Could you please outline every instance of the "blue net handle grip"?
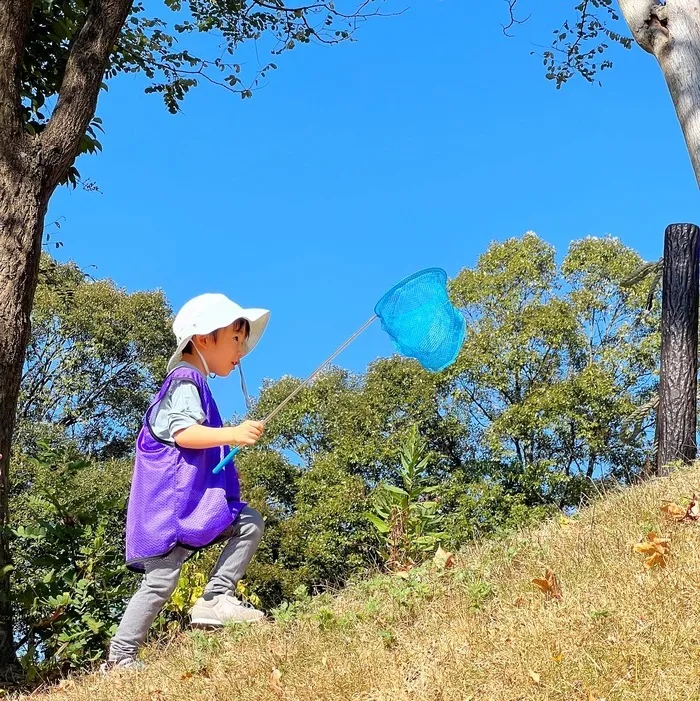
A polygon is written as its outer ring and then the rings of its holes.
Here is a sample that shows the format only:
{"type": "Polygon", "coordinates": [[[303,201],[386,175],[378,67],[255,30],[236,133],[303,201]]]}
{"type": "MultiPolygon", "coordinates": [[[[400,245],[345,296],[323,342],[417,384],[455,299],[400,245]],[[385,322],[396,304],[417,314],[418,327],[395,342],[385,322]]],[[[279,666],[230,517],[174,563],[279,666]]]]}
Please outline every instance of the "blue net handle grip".
{"type": "Polygon", "coordinates": [[[213,470],[213,474],[217,474],[222,471],[227,464],[232,461],[235,456],[240,452],[241,448],[239,447],[235,447],[221,460],[213,470]]]}

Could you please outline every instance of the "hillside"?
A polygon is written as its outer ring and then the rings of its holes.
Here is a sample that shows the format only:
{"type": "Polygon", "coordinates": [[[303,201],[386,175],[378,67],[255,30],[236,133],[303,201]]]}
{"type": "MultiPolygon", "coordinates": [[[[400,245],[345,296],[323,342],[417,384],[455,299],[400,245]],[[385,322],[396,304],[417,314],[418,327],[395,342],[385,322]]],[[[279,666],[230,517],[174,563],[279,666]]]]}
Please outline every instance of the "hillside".
{"type": "Polygon", "coordinates": [[[700,492],[700,466],[629,489],[611,490],[573,519],[558,518],[531,532],[518,534],[502,541],[476,543],[457,555],[455,565],[446,569],[434,563],[402,575],[380,576],[351,586],[336,595],[325,594],[277,613],[276,620],[248,629],[234,628],[215,633],[187,632],[164,648],[146,650],[147,670],[103,678],[96,674],[66,681],[31,698],[79,701],[176,701],[188,699],[401,701],[410,699],[456,701],[575,700],[700,699],[700,522],[671,520],[660,509],[665,499],[686,506],[695,491],[700,492]],[[666,561],[645,569],[646,555],[633,550],[651,530],[668,539],[655,559],[666,561]],[[548,567],[557,577],[536,585],[532,579],[544,578],[548,567]]]}

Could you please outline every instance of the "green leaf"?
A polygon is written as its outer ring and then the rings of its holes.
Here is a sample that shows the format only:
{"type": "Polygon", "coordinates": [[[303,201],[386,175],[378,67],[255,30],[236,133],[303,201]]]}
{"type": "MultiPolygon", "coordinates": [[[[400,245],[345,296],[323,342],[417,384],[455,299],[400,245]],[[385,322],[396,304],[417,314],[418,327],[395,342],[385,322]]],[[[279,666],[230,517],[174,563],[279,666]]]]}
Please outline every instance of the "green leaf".
{"type": "Polygon", "coordinates": [[[393,494],[396,494],[405,497],[409,496],[406,490],[403,489],[394,485],[384,483],[381,486],[382,489],[393,494]]]}
{"type": "Polygon", "coordinates": [[[379,533],[389,533],[390,529],[386,521],[381,519],[377,515],[366,512],[364,515],[373,525],[379,533]]]}

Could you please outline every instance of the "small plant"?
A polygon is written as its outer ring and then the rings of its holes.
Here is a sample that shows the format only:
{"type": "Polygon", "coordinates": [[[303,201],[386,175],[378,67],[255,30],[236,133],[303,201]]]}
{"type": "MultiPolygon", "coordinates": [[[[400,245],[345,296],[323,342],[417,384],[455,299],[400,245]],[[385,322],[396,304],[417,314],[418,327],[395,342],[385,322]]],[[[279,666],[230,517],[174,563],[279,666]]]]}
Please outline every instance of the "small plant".
{"type": "Polygon", "coordinates": [[[482,580],[477,580],[466,585],[466,590],[470,600],[470,607],[475,610],[481,609],[486,601],[490,598],[493,593],[493,588],[491,584],[482,580]]]}
{"type": "Polygon", "coordinates": [[[320,630],[325,631],[329,630],[336,625],[337,621],[333,611],[329,608],[319,608],[314,617],[318,625],[320,630]]]}
{"type": "Polygon", "coordinates": [[[384,629],[379,631],[380,637],[385,648],[390,649],[396,647],[397,642],[396,637],[393,631],[384,629]]]}
{"type": "Polygon", "coordinates": [[[400,470],[401,486],[381,482],[375,489],[371,499],[374,512],[366,513],[366,517],[373,525],[380,539],[387,564],[392,569],[406,568],[424,560],[428,554],[434,552],[444,535],[441,529],[443,518],[438,512],[438,503],[426,498],[439,488],[429,485],[424,472],[430,458],[425,444],[414,425],[400,454],[401,466],[400,470]]]}
{"type": "Polygon", "coordinates": [[[308,610],[311,600],[311,598],[305,586],[301,585],[293,591],[294,600],[291,602],[285,601],[270,612],[275,622],[284,626],[298,619],[301,614],[308,610]]]}
{"type": "Polygon", "coordinates": [[[202,596],[206,583],[206,577],[199,562],[203,553],[199,553],[183,564],[177,586],[173,594],[164,607],[162,615],[164,619],[168,618],[175,626],[182,625],[187,621],[187,616],[194,603],[202,596]]]}

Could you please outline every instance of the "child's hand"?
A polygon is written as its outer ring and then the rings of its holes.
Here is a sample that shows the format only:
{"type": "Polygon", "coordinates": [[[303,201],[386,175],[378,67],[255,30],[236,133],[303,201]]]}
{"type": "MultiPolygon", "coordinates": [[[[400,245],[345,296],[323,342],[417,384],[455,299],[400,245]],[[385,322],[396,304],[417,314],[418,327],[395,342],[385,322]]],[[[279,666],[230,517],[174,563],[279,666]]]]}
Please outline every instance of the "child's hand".
{"type": "Polygon", "coordinates": [[[253,446],[260,438],[264,429],[264,424],[259,421],[254,421],[248,420],[232,428],[232,437],[231,444],[242,446],[253,446]]]}

